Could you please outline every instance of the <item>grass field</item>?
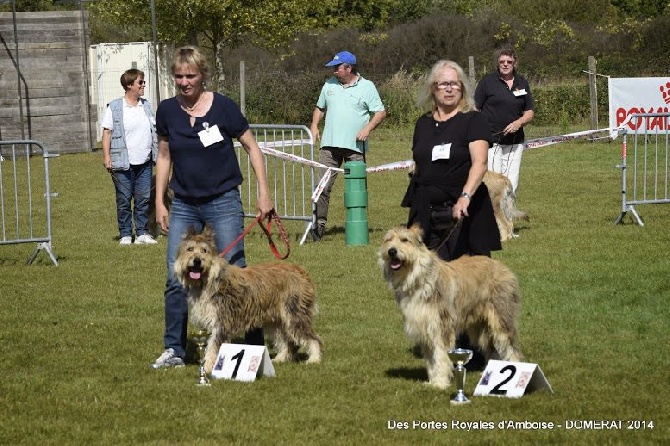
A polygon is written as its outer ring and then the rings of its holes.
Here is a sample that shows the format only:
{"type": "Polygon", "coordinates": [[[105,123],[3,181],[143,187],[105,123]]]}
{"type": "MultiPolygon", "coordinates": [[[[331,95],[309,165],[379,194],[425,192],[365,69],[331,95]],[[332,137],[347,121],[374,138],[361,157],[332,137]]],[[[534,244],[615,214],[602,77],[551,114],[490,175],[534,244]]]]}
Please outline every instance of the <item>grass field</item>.
{"type": "MultiPolygon", "coordinates": [[[[531,222],[519,225],[520,238],[504,243],[504,250],[493,254],[518,274],[523,296],[519,341],[527,362],[538,363],[555,392],[538,391],[516,399],[471,396],[482,372],[468,372],[466,391],[473,403],[456,408],[449,403],[453,391],[438,391],[423,385],[426,377],[423,361],[412,353],[412,343],[404,336],[401,316],[376,264],[376,252],[386,229],[405,222],[406,210],[398,206],[408,181],[404,172],[381,173],[368,176],[370,245],[345,246],[341,180],[335,187],[330,228],[322,242],[298,245],[302,224],[287,222],[293,244],[290,259],[308,269],[318,289],[319,306],[316,327],[325,344],[322,365],[277,364],[276,377],[245,383],[218,380],[209,388],[196,387],[197,366],[157,371],[148,367],[162,350],[165,238],[156,246],[118,246],[112,183],[101,163],[100,153],[61,156],[51,161],[52,202],[54,249],[61,265],[55,267],[43,253],[32,266],[24,266],[33,245],[0,246],[0,365],[0,444],[412,444],[668,444],[670,440],[668,401],[670,267],[669,207],[660,204],[637,207],[646,225],[613,225],[621,207],[620,141],[609,143],[570,142],[525,152],[517,205],[531,215],[531,222]],[[498,422],[554,422],[555,429],[501,429],[498,422]],[[622,420],[622,429],[579,429],[581,422],[622,420]],[[448,429],[412,428],[412,422],[447,422],[448,429]],[[456,428],[466,422],[493,423],[491,430],[456,428]],[[409,422],[409,429],[389,429],[396,422],[409,422]]],[[[368,161],[371,166],[409,158],[410,133],[381,129],[375,135],[368,161]]],[[[259,230],[246,238],[248,264],[274,261],[259,230]]],[[[552,136],[551,131],[533,130],[541,136],[552,136]]]]}

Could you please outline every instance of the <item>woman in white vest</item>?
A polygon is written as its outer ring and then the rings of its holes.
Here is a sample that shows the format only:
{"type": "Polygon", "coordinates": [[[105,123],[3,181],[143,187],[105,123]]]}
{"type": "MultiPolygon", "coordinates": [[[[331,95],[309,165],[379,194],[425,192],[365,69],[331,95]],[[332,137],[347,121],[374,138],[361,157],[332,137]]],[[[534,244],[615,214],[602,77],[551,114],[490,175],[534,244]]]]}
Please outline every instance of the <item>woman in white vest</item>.
{"type": "Polygon", "coordinates": [[[126,245],[133,243],[133,225],[135,235],[134,244],[157,244],[156,240],[148,233],[148,227],[153,166],[156,160],[157,148],[157,141],[155,129],[155,121],[150,103],[142,97],[145,89],[144,73],[137,69],[129,69],[123,73],[120,80],[125,92],[124,96],[109,103],[105,111],[102,122],[103,131],[102,138],[103,164],[112,176],[116,192],[117,217],[119,233],[119,244],[126,245]]]}

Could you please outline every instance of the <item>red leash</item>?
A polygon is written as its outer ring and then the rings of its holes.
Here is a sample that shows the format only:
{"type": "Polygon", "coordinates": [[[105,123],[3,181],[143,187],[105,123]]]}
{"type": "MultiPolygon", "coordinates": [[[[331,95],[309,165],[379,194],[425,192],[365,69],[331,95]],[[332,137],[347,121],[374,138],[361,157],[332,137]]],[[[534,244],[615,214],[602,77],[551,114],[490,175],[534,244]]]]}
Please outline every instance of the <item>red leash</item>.
{"type": "Polygon", "coordinates": [[[220,257],[224,257],[235,245],[247,235],[256,224],[259,224],[268,239],[268,241],[271,250],[277,259],[282,260],[288,258],[290,251],[290,246],[288,236],[281,222],[279,215],[273,210],[268,216],[268,222],[267,227],[262,223],[260,215],[250,224],[245,229],[240,235],[219,254],[220,257]],[[271,230],[273,221],[275,221],[281,238],[286,247],[286,255],[281,255],[272,239],[271,230]]]}

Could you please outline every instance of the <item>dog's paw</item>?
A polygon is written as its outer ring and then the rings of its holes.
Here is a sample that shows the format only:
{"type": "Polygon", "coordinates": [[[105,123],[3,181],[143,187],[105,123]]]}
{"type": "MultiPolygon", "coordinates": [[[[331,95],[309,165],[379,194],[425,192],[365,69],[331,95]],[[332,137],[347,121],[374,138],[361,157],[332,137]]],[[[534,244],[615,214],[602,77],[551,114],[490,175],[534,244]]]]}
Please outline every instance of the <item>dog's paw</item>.
{"type": "Polygon", "coordinates": [[[208,355],[209,356],[206,356],[204,367],[207,374],[211,374],[217,358],[216,356],[212,357],[208,355]]]}
{"type": "Polygon", "coordinates": [[[424,385],[441,390],[445,390],[449,387],[450,383],[445,381],[439,380],[435,380],[433,381],[429,381],[424,383],[424,385]]]}
{"type": "Polygon", "coordinates": [[[282,363],[290,361],[293,359],[289,352],[287,351],[284,351],[277,353],[277,355],[271,360],[275,363],[282,363]]]}

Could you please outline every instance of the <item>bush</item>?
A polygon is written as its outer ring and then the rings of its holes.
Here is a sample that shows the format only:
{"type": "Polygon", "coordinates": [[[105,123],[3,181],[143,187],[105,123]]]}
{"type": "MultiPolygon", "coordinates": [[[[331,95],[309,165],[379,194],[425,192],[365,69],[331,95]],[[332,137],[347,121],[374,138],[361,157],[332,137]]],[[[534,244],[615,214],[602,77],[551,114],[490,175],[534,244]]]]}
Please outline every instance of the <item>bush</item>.
{"type": "MultiPolygon", "coordinates": [[[[329,73],[310,71],[294,74],[274,70],[257,72],[246,79],[246,115],[251,123],[309,125],[320,90],[329,73]]],[[[578,81],[560,85],[534,85],[531,80],[531,88],[535,103],[535,116],[532,125],[543,126],[557,126],[565,130],[570,126],[588,126],[590,122],[590,102],[589,87],[583,78],[578,81]]],[[[388,113],[383,125],[387,127],[403,127],[414,124],[421,112],[416,104],[417,90],[420,85],[422,73],[409,73],[403,69],[376,84],[388,113]]],[[[608,123],[608,96],[605,82],[598,82],[598,110],[600,123],[608,123]]],[[[226,93],[239,103],[240,97],[239,80],[237,83],[230,82],[226,93]]]]}
{"type": "MultiPolygon", "coordinates": [[[[535,105],[535,116],[532,124],[540,126],[558,126],[564,130],[571,125],[590,125],[590,96],[588,84],[573,83],[567,85],[531,87],[535,105]]],[[[598,115],[600,123],[608,121],[608,100],[607,91],[598,90],[598,115]]]]}

